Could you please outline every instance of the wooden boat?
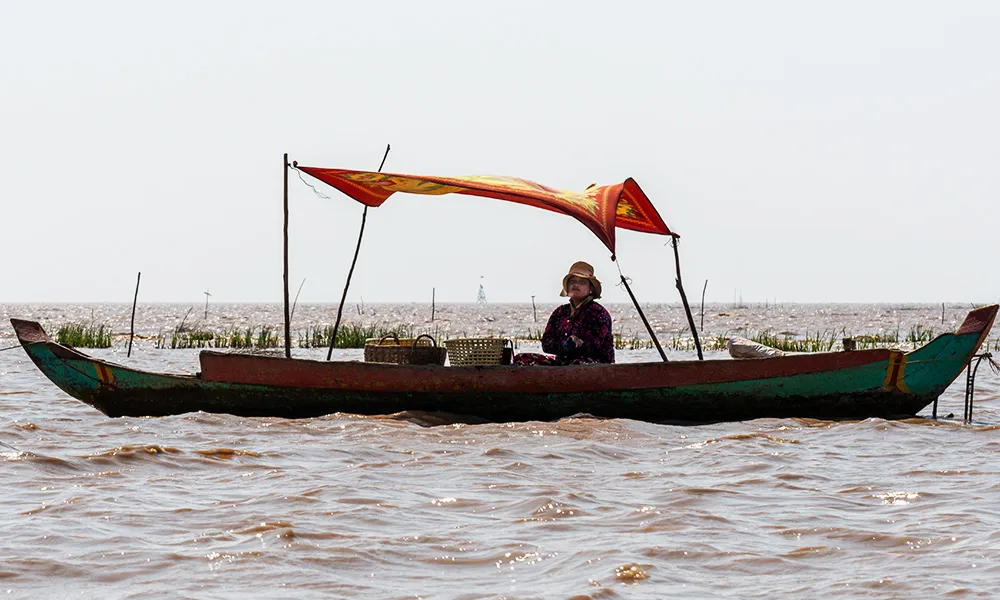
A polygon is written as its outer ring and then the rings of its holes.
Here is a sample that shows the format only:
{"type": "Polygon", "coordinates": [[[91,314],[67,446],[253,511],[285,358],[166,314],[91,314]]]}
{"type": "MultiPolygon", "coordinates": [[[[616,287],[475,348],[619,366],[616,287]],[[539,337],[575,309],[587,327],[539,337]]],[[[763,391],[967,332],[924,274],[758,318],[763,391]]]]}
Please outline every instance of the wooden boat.
{"type": "Polygon", "coordinates": [[[682,286],[676,232],[670,230],[639,185],[630,177],[620,184],[588,187],[584,192],[566,191],[515,178],[487,176],[434,177],[308,167],[288,163],[285,158],[285,357],[201,352],[201,372],[193,376],[141,371],[99,360],[52,341],[37,322],[11,319],[21,344],[39,369],[61,389],[110,416],[160,416],[200,411],[248,416],[311,417],[333,413],[388,414],[406,411],[441,412],[495,421],[550,420],[581,413],[613,418],[628,418],[661,422],[714,422],[770,417],[809,417],[833,419],[912,416],[937,399],[977,352],[996,317],[997,305],[972,310],[957,332],[943,335],[911,353],[884,349],[780,357],[755,360],[703,360],[698,335],[682,286]],[[624,275],[620,277],[664,362],[659,363],[603,364],[550,367],[449,367],[337,362],[304,360],[291,358],[288,276],[288,169],[295,168],[365,205],[356,261],[368,208],[381,206],[395,192],[426,195],[461,194],[517,203],[563,214],[581,222],[611,251],[614,262],[617,228],[672,237],[676,280],[700,361],[668,362],[624,275]]]}
{"type": "Polygon", "coordinates": [[[36,321],[10,320],[25,351],[44,374],[67,393],[109,416],[158,416],[200,411],[248,416],[311,417],[332,413],[387,414],[404,411],[444,412],[495,421],[552,420],[580,413],[659,422],[702,423],[772,417],[810,417],[826,419],[894,418],[914,415],[936,400],[965,367],[985,339],[997,314],[997,304],[972,310],[956,332],[943,334],[912,352],[883,349],[798,355],[752,360],[718,360],[545,367],[484,366],[468,367],[423,366],[319,361],[205,351],[200,356],[201,372],[194,376],[147,372],[106,362],[52,341],[36,321]]]}

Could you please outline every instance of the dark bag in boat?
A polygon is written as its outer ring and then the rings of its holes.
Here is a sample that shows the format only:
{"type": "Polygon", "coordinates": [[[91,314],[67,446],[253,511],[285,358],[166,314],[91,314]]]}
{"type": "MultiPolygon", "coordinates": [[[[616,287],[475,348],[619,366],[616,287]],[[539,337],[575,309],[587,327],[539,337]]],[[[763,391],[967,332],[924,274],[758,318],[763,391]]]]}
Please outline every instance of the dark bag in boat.
{"type": "Polygon", "coordinates": [[[501,354],[500,364],[505,365],[509,365],[513,364],[514,349],[513,345],[513,341],[509,339],[505,339],[501,354]]]}
{"type": "Polygon", "coordinates": [[[443,365],[447,354],[447,348],[439,347],[433,337],[427,334],[423,334],[414,339],[409,345],[400,344],[399,338],[394,333],[384,337],[376,344],[369,343],[365,345],[364,354],[365,362],[422,365],[443,365]],[[421,337],[430,339],[430,345],[420,343],[421,337]],[[387,341],[391,337],[393,341],[387,341]]]}

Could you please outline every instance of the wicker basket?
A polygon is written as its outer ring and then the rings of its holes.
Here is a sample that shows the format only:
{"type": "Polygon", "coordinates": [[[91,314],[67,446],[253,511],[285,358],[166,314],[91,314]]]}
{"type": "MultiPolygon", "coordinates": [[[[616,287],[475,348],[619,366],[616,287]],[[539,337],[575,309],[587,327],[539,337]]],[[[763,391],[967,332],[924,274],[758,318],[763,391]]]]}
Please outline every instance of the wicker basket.
{"type": "Polygon", "coordinates": [[[447,349],[450,363],[453,366],[495,365],[502,364],[503,351],[505,347],[512,349],[514,344],[510,339],[491,337],[487,338],[458,338],[446,340],[444,343],[447,349]]]}
{"type": "Polygon", "coordinates": [[[394,335],[390,334],[382,338],[367,338],[364,345],[369,346],[371,345],[376,346],[382,345],[391,346],[402,346],[409,347],[415,344],[419,346],[433,347],[437,344],[429,334],[424,334],[416,338],[396,338],[394,335]]]}
{"type": "Polygon", "coordinates": [[[384,337],[376,343],[368,342],[364,349],[364,362],[423,365],[443,365],[447,354],[447,349],[438,347],[435,340],[430,335],[424,334],[415,339],[409,340],[410,344],[402,344],[398,337],[394,335],[384,337]],[[421,339],[426,337],[430,340],[429,344],[421,339]]]}

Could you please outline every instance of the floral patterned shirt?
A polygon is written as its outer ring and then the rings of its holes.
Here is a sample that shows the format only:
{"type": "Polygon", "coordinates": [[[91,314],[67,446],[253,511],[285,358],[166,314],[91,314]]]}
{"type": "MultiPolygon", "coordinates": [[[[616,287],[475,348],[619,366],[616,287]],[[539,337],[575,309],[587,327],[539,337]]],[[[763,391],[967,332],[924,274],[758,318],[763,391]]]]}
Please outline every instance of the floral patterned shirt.
{"type": "Polygon", "coordinates": [[[602,363],[615,363],[614,346],[611,317],[607,310],[595,301],[590,301],[572,314],[571,304],[559,306],[551,315],[542,338],[542,350],[547,353],[554,354],[561,360],[588,359],[602,363]],[[573,334],[582,340],[582,344],[576,346],[570,338],[573,334]]]}

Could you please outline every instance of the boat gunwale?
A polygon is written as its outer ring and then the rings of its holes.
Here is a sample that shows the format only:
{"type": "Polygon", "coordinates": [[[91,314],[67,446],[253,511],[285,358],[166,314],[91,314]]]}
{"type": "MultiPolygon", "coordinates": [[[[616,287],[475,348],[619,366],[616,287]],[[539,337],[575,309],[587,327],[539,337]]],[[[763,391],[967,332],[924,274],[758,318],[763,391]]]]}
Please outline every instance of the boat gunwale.
{"type": "MultiPolygon", "coordinates": [[[[899,356],[921,353],[948,337],[977,336],[977,342],[967,356],[973,355],[987,335],[997,313],[997,304],[972,310],[957,331],[944,333],[911,352],[885,349],[816,353],[746,360],[725,359],[574,365],[555,367],[523,367],[507,365],[473,366],[405,365],[352,361],[332,361],[204,350],[199,355],[202,371],[196,374],[165,373],[133,368],[90,356],[73,348],[53,341],[38,322],[11,319],[19,340],[26,349],[33,345],[44,345],[55,359],[85,362],[118,372],[113,378],[121,391],[143,389],[142,379],[152,382],[157,378],[175,381],[184,386],[200,384],[281,388],[364,393],[538,393],[542,394],[624,392],[771,380],[861,368],[886,368],[887,378],[899,356]],[[120,389],[119,375],[137,374],[140,378],[120,389]]],[[[100,368],[93,376],[67,364],[95,382],[101,383],[100,368]]],[[[39,357],[28,352],[37,366],[42,367],[39,357]]]]}

